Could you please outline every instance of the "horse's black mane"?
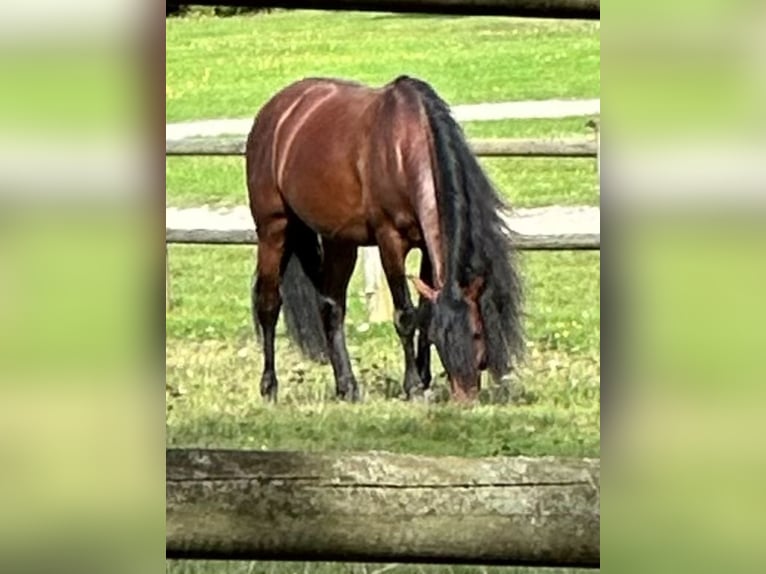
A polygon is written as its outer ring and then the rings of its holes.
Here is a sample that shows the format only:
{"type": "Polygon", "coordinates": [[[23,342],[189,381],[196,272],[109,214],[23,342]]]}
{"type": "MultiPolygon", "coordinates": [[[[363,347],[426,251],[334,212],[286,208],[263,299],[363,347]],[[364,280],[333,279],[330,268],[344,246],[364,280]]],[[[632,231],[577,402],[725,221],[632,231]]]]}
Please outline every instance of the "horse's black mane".
{"type": "Polygon", "coordinates": [[[446,280],[443,294],[437,302],[434,315],[435,326],[442,331],[442,343],[446,352],[442,358],[448,370],[470,374],[473,370],[472,346],[465,338],[471,336],[467,323],[467,314],[460,289],[469,286],[476,276],[484,277],[484,289],[479,301],[486,335],[488,369],[497,377],[509,372],[524,350],[522,322],[522,284],[515,267],[511,235],[502,216],[504,204],[468,146],[461,128],[452,117],[448,106],[426,82],[406,76],[401,76],[393,82],[397,87],[414,89],[419,95],[427,114],[433,137],[436,166],[437,191],[444,247],[446,280]]]}

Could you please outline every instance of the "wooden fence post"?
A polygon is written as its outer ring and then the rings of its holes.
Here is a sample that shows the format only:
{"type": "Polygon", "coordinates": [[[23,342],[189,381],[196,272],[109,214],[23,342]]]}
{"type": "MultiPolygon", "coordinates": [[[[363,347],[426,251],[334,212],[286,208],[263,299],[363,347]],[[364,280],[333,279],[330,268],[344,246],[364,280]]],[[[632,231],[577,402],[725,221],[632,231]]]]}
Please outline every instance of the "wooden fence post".
{"type": "Polygon", "coordinates": [[[368,313],[368,320],[373,323],[390,322],[393,318],[393,304],[383,269],[378,247],[364,247],[362,251],[364,270],[365,297],[368,313]]]}

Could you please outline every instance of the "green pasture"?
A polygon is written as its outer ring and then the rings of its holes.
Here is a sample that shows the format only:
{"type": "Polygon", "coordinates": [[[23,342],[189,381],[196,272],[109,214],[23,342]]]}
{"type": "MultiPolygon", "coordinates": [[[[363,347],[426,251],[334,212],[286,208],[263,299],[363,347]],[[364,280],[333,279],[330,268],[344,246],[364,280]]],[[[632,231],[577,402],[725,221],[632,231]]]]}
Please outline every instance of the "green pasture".
{"type": "Polygon", "coordinates": [[[448,102],[459,103],[578,97],[598,97],[600,78],[599,23],[478,17],[419,17],[387,14],[282,11],[260,16],[228,18],[172,18],[166,20],[166,109],[168,122],[211,117],[246,117],[286,82],[307,76],[342,76],[373,84],[382,84],[403,73],[426,78],[448,102]]]}
{"type": "MultiPolygon", "coordinates": [[[[520,253],[519,263],[527,288],[527,358],[518,372],[499,384],[486,380],[479,407],[467,410],[446,403],[445,379],[434,350],[435,392],[430,403],[407,404],[398,398],[404,366],[394,326],[367,323],[359,273],[351,283],[347,329],[349,347],[365,399],[359,406],[336,403],[330,367],[308,363],[293,350],[280,329],[277,363],[281,397],[278,406],[265,406],[259,397],[260,351],[252,333],[248,295],[254,252],[248,247],[169,246],[172,307],[167,314],[167,445],[299,450],[385,450],[440,455],[543,455],[600,456],[600,257],[598,252],[520,253]]],[[[455,104],[525,99],[598,97],[600,89],[599,25],[595,23],[489,18],[458,18],[278,11],[268,14],[227,18],[199,16],[167,19],[167,121],[250,116],[278,89],[302,76],[321,75],[344,77],[379,85],[404,72],[428,80],[447,101],[455,104]]],[[[487,159],[481,160],[506,199],[514,206],[598,205],[599,195],[593,160],[487,159]]],[[[167,158],[166,166],[168,206],[239,205],[246,203],[242,158],[167,158]]],[[[586,135],[585,118],[559,120],[483,122],[465,125],[469,137],[533,137],[586,135]]],[[[231,563],[226,572],[375,572],[384,566],[367,566],[231,563]]],[[[210,571],[206,563],[168,563],[173,573],[210,571]]],[[[474,569],[398,566],[390,572],[483,571],[474,569]]]]}

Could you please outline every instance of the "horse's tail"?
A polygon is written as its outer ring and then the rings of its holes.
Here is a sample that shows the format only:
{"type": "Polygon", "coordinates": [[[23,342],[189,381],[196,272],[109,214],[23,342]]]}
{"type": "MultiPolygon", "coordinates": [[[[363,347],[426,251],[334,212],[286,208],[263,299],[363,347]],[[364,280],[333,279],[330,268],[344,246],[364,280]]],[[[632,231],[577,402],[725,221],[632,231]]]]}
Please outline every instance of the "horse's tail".
{"type": "Polygon", "coordinates": [[[321,303],[320,295],[306,271],[305,266],[318,266],[314,271],[318,274],[318,267],[322,261],[317,235],[311,232],[301,234],[300,239],[292,241],[292,252],[288,259],[281,283],[281,291],[286,329],[290,339],[296,343],[303,354],[309,359],[320,362],[326,362],[328,354],[328,346],[324,330],[320,307],[321,303]],[[300,254],[295,250],[301,249],[300,254]]]}
{"type": "Polygon", "coordinates": [[[523,289],[521,279],[515,265],[514,247],[504,215],[505,206],[469,146],[460,127],[452,116],[448,106],[427,83],[404,75],[396,80],[397,84],[408,85],[417,92],[424,108],[432,134],[435,176],[442,232],[445,242],[445,255],[446,287],[453,290],[469,285],[476,276],[485,277],[485,287],[479,300],[487,335],[488,369],[497,376],[507,373],[522,355],[525,347],[522,320],[523,289]]]}

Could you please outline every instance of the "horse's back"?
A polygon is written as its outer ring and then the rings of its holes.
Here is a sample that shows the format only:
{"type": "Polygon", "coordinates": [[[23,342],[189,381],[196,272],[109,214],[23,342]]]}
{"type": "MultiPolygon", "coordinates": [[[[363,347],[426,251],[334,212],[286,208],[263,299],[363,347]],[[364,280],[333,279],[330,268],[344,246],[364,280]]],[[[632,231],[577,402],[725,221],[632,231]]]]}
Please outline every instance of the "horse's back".
{"type": "Polygon", "coordinates": [[[266,172],[261,168],[270,162],[273,149],[273,139],[280,120],[283,119],[290,106],[294,105],[296,101],[305,95],[306,91],[316,86],[327,85],[331,81],[321,78],[307,78],[295,82],[283,88],[275,94],[261,107],[256,116],[246,142],[246,162],[248,170],[252,170],[256,174],[254,167],[258,166],[257,175],[265,176],[266,172]]]}
{"type": "Polygon", "coordinates": [[[289,210],[321,235],[345,237],[358,242],[368,242],[369,238],[364,201],[358,170],[358,165],[367,141],[365,126],[368,120],[370,106],[375,104],[377,90],[350,82],[312,77],[289,85],[269,100],[259,113],[249,137],[246,151],[251,204],[255,217],[274,207],[277,202],[266,199],[276,194],[289,210]]]}
{"type": "Polygon", "coordinates": [[[428,132],[417,95],[399,78],[379,89],[352,82],[323,78],[308,78],[288,85],[270,99],[259,112],[248,139],[246,152],[251,204],[255,213],[277,209],[280,201],[314,230],[325,236],[342,238],[362,244],[375,243],[375,230],[383,226],[393,227],[417,243],[420,239],[417,192],[424,176],[431,177],[428,132]]]}

